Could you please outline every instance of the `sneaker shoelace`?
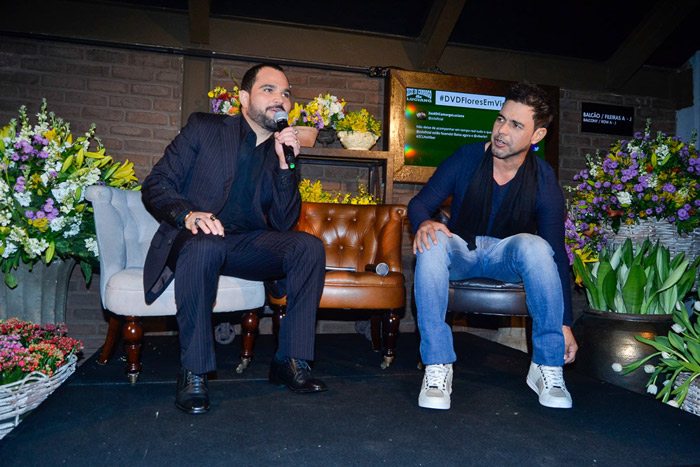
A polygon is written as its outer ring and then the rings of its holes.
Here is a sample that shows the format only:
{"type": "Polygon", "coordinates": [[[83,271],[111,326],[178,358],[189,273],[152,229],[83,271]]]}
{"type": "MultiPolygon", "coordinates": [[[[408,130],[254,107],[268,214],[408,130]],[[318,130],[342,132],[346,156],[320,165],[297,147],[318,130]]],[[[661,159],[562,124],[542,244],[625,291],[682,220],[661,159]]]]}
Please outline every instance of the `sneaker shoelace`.
{"type": "Polygon", "coordinates": [[[447,381],[448,369],[443,365],[430,365],[426,367],[426,372],[427,388],[435,388],[443,391],[447,391],[447,381]]]}
{"type": "Polygon", "coordinates": [[[563,389],[565,388],[565,382],[564,382],[562,369],[559,367],[553,367],[541,365],[538,365],[542,378],[544,385],[546,389],[557,387],[563,389]]]}

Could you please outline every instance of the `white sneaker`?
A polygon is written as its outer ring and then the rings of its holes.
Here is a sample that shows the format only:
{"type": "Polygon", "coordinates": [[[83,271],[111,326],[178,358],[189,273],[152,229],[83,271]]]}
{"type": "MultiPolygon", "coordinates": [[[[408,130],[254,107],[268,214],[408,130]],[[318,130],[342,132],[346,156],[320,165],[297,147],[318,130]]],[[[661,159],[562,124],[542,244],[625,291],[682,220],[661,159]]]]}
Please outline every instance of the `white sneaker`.
{"type": "Polygon", "coordinates": [[[424,378],[418,401],[419,406],[425,408],[446,410],[450,408],[450,395],[452,391],[453,367],[451,363],[449,364],[442,364],[426,365],[424,378]]]}
{"type": "Polygon", "coordinates": [[[572,408],[572,399],[570,394],[566,388],[563,376],[562,367],[554,367],[541,365],[531,362],[526,381],[529,387],[539,395],[539,403],[544,406],[552,408],[572,408]]]}

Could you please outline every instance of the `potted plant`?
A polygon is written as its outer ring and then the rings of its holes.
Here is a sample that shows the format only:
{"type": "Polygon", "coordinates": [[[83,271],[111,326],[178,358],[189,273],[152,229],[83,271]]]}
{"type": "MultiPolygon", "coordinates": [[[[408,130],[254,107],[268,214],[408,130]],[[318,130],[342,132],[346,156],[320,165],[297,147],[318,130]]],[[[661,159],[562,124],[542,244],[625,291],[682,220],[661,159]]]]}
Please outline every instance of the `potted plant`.
{"type": "Polygon", "coordinates": [[[47,322],[47,312],[54,316],[53,322],[64,321],[66,289],[74,260],[80,264],[87,282],[91,280],[92,268],[99,264],[92,207],[84,198],[85,187],[95,184],[102,184],[125,189],[139,189],[131,162],[114,162],[96,136],[94,124],[84,135],[74,138],[69,124],[48,111],[44,100],[35,125],[31,125],[24,106],[19,111],[19,120],[14,119],[0,131],[0,267],[5,276],[4,295],[0,296],[1,311],[11,316],[18,316],[36,322],[47,322]],[[42,271],[54,270],[61,264],[68,264],[61,279],[52,276],[52,280],[40,280],[42,271]],[[45,294],[37,293],[44,283],[59,288],[45,294]],[[23,299],[10,294],[28,291],[23,299]],[[18,304],[27,304],[27,310],[17,309],[18,304]],[[52,296],[57,296],[56,303],[49,303],[52,296]],[[7,303],[14,305],[12,310],[5,309],[7,303]],[[32,278],[38,279],[38,283],[30,285],[32,278]]]}
{"type": "Polygon", "coordinates": [[[377,139],[381,136],[380,121],[376,120],[365,108],[361,110],[347,113],[344,118],[336,124],[336,129],[340,140],[344,147],[348,149],[356,149],[367,150],[376,144],[377,139]]]}
{"type": "MultiPolygon", "coordinates": [[[[337,122],[344,118],[344,114],[345,101],[327,93],[324,95],[320,94],[305,105],[301,105],[295,102],[294,106],[289,114],[289,124],[296,128],[301,145],[305,147],[313,147],[317,137],[320,131],[326,131],[334,129],[337,122]]],[[[326,144],[335,140],[335,135],[324,134],[326,144]]]]}
{"type": "Polygon", "coordinates": [[[655,352],[631,364],[623,366],[619,363],[614,363],[614,370],[627,374],[643,366],[645,373],[650,374],[646,387],[648,393],[655,395],[665,403],[680,408],[700,416],[700,357],[700,301],[696,301],[694,307],[694,316],[690,317],[684,307],[673,311],[673,325],[667,335],[657,335],[652,339],[642,336],[636,336],[637,340],[651,346],[655,352]],[[656,361],[656,365],[648,364],[652,359],[656,361]]]}
{"type": "Polygon", "coordinates": [[[672,324],[672,312],[683,306],[683,301],[694,284],[700,257],[691,263],[682,252],[672,259],[668,249],[658,243],[652,244],[648,239],[635,247],[629,239],[618,247],[603,247],[596,261],[584,260],[585,256],[575,254],[573,268],[577,284],[584,287],[591,310],[584,311],[576,326],[580,336],[581,352],[579,362],[584,373],[640,393],[645,393],[643,375],[635,378],[624,377],[612,369],[612,363],[628,364],[650,355],[651,349],[637,342],[634,335],[640,334],[651,338],[665,334],[672,324]]]}
{"type": "Polygon", "coordinates": [[[660,131],[653,137],[648,120],[644,134],[637,132],[630,141],[622,140],[615,142],[603,157],[598,152],[595,157],[588,156],[587,167],[574,177],[577,185],[566,188],[574,194],[570,207],[570,223],[567,227],[567,247],[572,250],[590,250],[595,254],[609,241],[620,243],[629,237],[640,244],[646,237],[659,238],[676,252],[684,251],[688,257],[700,251],[700,199],[700,156],[694,143],[696,136],[688,144],[675,136],[668,136],[660,131]]]}

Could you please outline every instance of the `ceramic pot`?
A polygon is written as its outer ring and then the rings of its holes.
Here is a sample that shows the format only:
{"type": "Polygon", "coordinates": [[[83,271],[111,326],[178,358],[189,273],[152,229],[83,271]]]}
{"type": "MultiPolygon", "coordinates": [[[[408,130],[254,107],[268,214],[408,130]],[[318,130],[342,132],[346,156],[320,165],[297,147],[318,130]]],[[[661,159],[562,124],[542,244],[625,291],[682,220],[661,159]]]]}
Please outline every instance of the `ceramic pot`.
{"type": "MultiPolygon", "coordinates": [[[[641,368],[625,375],[615,372],[612,368],[612,363],[618,363],[624,366],[657,352],[654,348],[637,340],[635,334],[652,340],[659,335],[666,335],[673,323],[672,315],[653,315],[625,314],[594,310],[585,310],[575,325],[579,348],[575,367],[587,375],[641,394],[646,394],[646,385],[650,375],[644,372],[641,368]]],[[[654,365],[657,360],[653,359],[647,363],[654,365]]]]}
{"type": "Polygon", "coordinates": [[[336,130],[331,127],[326,127],[318,131],[317,141],[322,144],[326,147],[331,144],[335,142],[337,138],[336,130]]]}
{"type": "Polygon", "coordinates": [[[297,137],[300,143],[300,147],[314,147],[316,139],[318,135],[319,131],[316,127],[300,126],[296,126],[294,127],[297,132],[297,137]]]}
{"type": "Polygon", "coordinates": [[[35,264],[31,270],[26,264],[20,261],[18,268],[13,271],[18,281],[17,287],[11,289],[5,284],[0,285],[0,319],[4,320],[14,317],[37,324],[43,324],[65,322],[65,315],[68,287],[72,270],[76,263],[71,259],[64,261],[55,257],[48,266],[41,261],[35,264]]]}
{"type": "Polygon", "coordinates": [[[376,143],[378,136],[372,133],[367,132],[349,131],[338,131],[337,134],[342,144],[346,149],[359,150],[368,150],[373,147],[376,143]]]}

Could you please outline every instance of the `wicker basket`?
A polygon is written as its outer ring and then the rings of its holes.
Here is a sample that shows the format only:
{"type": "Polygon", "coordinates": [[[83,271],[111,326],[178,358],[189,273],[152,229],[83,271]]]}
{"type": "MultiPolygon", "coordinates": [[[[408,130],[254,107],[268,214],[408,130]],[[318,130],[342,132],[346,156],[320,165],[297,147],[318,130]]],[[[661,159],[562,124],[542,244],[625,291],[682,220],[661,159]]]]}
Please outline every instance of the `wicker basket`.
{"type": "Polygon", "coordinates": [[[0,386],[0,440],[20,423],[23,415],[37,407],[43,401],[75,371],[77,359],[76,355],[70,355],[66,364],[61,367],[50,377],[40,372],[32,372],[20,381],[0,386]]]}
{"type": "Polygon", "coordinates": [[[622,223],[616,235],[609,226],[604,226],[602,230],[608,239],[608,244],[614,246],[622,244],[628,237],[632,242],[641,243],[648,237],[653,242],[659,241],[660,244],[668,248],[673,256],[683,252],[686,259],[693,260],[700,254],[700,229],[696,229],[687,234],[679,234],[675,225],[665,221],[658,221],[645,219],[636,224],[628,225],[622,223]]]}
{"type": "MultiPolygon", "coordinates": [[[[690,385],[686,396],[680,408],[690,413],[700,416],[700,381],[697,377],[690,385]]],[[[686,372],[680,372],[674,383],[674,389],[677,388],[685,382],[689,377],[690,373],[686,372]]]]}

